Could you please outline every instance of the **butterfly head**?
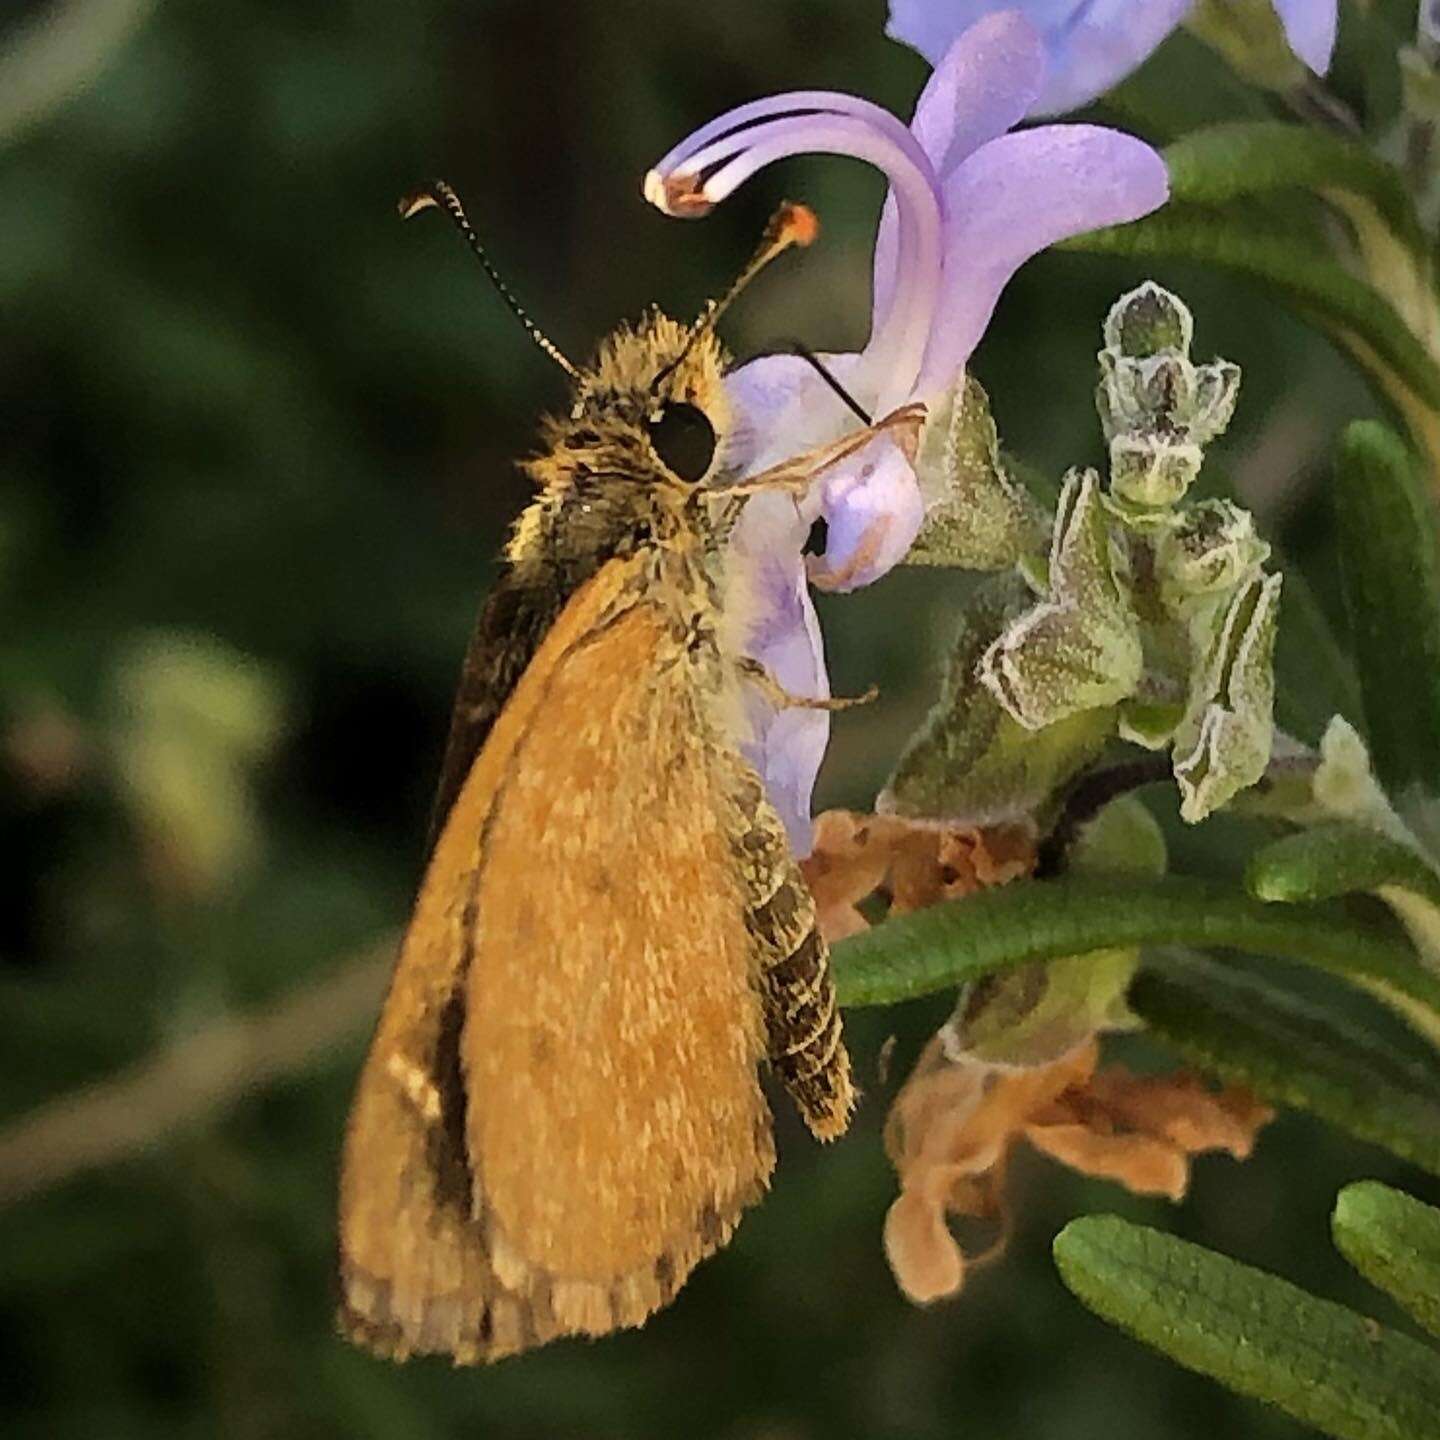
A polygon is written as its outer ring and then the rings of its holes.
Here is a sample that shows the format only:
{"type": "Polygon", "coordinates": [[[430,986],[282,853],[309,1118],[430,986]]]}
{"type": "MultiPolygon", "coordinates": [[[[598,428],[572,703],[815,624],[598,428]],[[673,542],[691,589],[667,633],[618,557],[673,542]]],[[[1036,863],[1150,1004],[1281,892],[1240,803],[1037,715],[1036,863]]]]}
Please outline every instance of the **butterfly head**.
{"type": "Polygon", "coordinates": [[[558,427],[554,437],[562,447],[610,450],[610,460],[634,477],[671,490],[691,491],[718,470],[731,420],[722,377],[727,357],[708,323],[686,326],[653,309],[636,326],[623,326],[603,341],[593,366],[579,375],[569,422],[558,427]]]}

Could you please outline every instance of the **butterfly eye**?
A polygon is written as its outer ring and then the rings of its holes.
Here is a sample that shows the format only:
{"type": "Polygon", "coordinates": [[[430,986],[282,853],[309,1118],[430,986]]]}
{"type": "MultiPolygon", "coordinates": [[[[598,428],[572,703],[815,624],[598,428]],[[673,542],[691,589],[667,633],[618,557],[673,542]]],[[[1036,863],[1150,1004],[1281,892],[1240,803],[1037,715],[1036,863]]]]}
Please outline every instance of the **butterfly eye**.
{"type": "Polygon", "coordinates": [[[649,437],[659,459],[675,476],[692,483],[700,481],[708,470],[714,457],[717,442],[713,427],[703,412],[695,406],[685,402],[673,402],[665,405],[654,418],[647,421],[649,437]]]}

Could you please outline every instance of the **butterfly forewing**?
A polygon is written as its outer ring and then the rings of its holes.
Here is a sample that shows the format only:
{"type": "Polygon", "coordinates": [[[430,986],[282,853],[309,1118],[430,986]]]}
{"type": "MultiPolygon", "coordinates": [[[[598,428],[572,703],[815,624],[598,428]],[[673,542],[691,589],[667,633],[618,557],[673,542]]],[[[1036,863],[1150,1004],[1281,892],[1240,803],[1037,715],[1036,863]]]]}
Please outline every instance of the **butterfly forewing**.
{"type": "Polygon", "coordinates": [[[633,563],[613,560],[571,599],[507,703],[468,775],[437,842],[353,1110],[342,1177],[342,1322],[352,1337],[390,1354],[443,1351],[465,1360],[492,1358],[563,1333],[597,1333],[641,1322],[731,1230],[741,1209],[761,1193],[773,1163],[768,1111],[756,1075],[765,1046],[752,938],[726,836],[734,826],[705,698],[696,692],[665,616],[643,599],[633,563]]]}

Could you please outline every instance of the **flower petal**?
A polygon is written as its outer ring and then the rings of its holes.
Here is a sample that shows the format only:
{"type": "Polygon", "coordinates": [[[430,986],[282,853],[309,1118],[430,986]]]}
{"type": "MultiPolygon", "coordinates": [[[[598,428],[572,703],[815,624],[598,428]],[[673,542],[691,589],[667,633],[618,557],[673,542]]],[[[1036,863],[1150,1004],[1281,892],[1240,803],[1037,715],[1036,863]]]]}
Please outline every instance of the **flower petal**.
{"type": "MultiPolygon", "coordinates": [[[[856,419],[807,362],[792,354],[761,355],[730,372],[724,380],[733,415],[733,431],[726,441],[723,464],[737,474],[750,475],[831,440],[856,427],[856,419]]],[[[848,386],[859,357],[851,354],[829,354],[819,357],[835,377],[848,386]]]]}
{"type": "MultiPolygon", "coordinates": [[[[1046,61],[1039,34],[1022,14],[1011,11],[985,17],[962,33],[944,53],[918,99],[910,127],[941,180],[975,149],[1010,129],[1024,117],[1043,85],[1046,61]]],[[[896,271],[898,203],[894,196],[887,196],[875,244],[873,330],[882,331],[890,307],[896,271]]],[[[900,11],[919,9],[912,1],[893,6],[889,33],[899,36],[896,19],[900,11]]]]}
{"type": "MultiPolygon", "coordinates": [[[[1032,115],[1057,115],[1086,105],[1131,73],[1171,34],[1191,7],[1192,0],[1084,0],[1063,23],[1044,30],[1049,66],[1047,84],[1030,111],[1032,115]]],[[[1033,0],[1029,9],[1039,8],[1033,0]]]]}
{"type": "Polygon", "coordinates": [[[1083,0],[1052,0],[1047,4],[1013,0],[1007,4],[1000,0],[891,0],[885,32],[888,37],[913,47],[938,69],[948,51],[959,37],[997,11],[1017,11],[1029,18],[1042,33],[1079,7],[1083,0]]]}
{"type": "Polygon", "coordinates": [[[646,176],[642,188],[646,199],[667,214],[691,217],[705,214],[759,169],[788,156],[811,152],[849,155],[875,165],[887,176],[898,205],[896,273],[904,278],[896,303],[889,304],[883,324],[873,329],[869,349],[876,355],[876,372],[886,378],[879,408],[889,410],[902,401],[919,369],[926,343],[930,311],[940,279],[941,222],[938,183],[933,166],[907,127],[888,111],[857,97],[831,92],[805,91],[776,96],[727,112],[674,146],[646,176]]]}
{"type": "Polygon", "coordinates": [[[1275,6],[1286,32],[1286,36],[1293,51],[1314,73],[1322,75],[1328,71],[1338,30],[1338,0],[1275,0],[1275,6]]]}
{"type": "Polygon", "coordinates": [[[890,1206],[883,1227],[883,1248],[897,1283],[902,1291],[913,1303],[923,1305],[956,1293],[961,1289],[964,1277],[964,1258],[947,1225],[944,1209],[928,1196],[906,1189],[890,1206]]]}
{"type": "MultiPolygon", "coordinates": [[[[798,696],[826,697],[829,693],[820,629],[808,591],[801,555],[809,524],[790,497],[761,492],[748,500],[731,540],[729,563],[733,582],[747,592],[738,603],[754,619],[741,643],[743,652],[762,664],[784,689],[798,696]]],[[[793,707],[778,711],[752,687],[747,687],[746,707],[750,733],[740,748],[764,780],[769,798],[784,822],[794,855],[802,859],[811,849],[811,795],[828,740],[829,720],[827,712],[793,707]]]]}
{"type": "Polygon", "coordinates": [[[933,319],[931,340],[916,392],[921,398],[938,393],[952,384],[982,335],[1004,286],[1026,260],[1060,239],[1102,226],[1134,220],[1163,204],[1168,195],[1168,175],[1160,155],[1142,141],[1114,130],[1084,125],[1047,126],[1004,136],[981,148],[951,175],[945,185],[945,264],[942,300],[933,319]]]}
{"type": "Polygon", "coordinates": [[[910,127],[942,181],[957,165],[980,146],[1013,128],[1026,116],[1045,79],[1045,55],[1040,34],[1032,23],[1019,11],[1009,10],[986,17],[963,32],[942,56],[919,98],[910,127]]]}
{"type": "Polygon", "coordinates": [[[845,463],[826,472],[820,483],[820,512],[827,525],[827,542],[824,554],[813,558],[809,567],[810,581],[821,589],[845,592],[870,584],[898,564],[910,548],[924,518],[924,503],[913,467],[889,435],[879,435],[845,463]]]}
{"type": "MultiPolygon", "coordinates": [[[[1058,114],[1088,103],[1134,70],[1176,27],[1194,0],[958,0],[892,0],[887,34],[914,47],[936,66],[957,36],[995,11],[1020,11],[1041,34],[1047,57],[1047,82],[1027,112],[1032,115],[1058,114]]],[[[1317,0],[1292,0],[1299,7],[1317,0]]]]}

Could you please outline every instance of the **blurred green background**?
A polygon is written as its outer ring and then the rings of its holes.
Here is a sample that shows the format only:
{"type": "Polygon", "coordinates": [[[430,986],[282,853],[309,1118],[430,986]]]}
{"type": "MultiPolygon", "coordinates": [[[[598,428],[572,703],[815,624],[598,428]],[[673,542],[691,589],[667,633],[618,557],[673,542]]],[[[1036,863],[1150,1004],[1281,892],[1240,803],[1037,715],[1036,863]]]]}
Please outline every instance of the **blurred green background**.
{"type": "MultiPolygon", "coordinates": [[[[822,1152],[780,1107],[782,1160],[773,1195],[646,1329],[594,1344],[567,1343],[484,1372],[375,1362],[333,1338],[333,1189],[342,1121],[372,1015],[377,940],[404,923],[459,658],[505,529],[527,493],[512,461],[532,444],[537,414],[564,401],[562,379],[513,324],[446,225],[397,223],[394,201],[415,179],[438,173],[458,186],[500,267],[559,345],[576,357],[650,301],[685,316],[729,282],[779,197],[804,198],[821,213],[823,241],[759,282],[724,325],[740,356],[795,335],[819,349],[857,347],[868,326],[868,249],[883,182],[853,161],[807,159],[763,175],[702,225],[671,222],[641,203],[639,177],[678,137],[722,108],[780,88],[845,87],[908,113],[926,67],[882,35],[882,4],[785,0],[736,6],[349,0],[9,3],[0,19],[0,1248],[0,1432],[9,1437],[641,1437],[998,1436],[1076,1440],[1301,1435],[1299,1428],[1167,1365],[1080,1309],[1053,1275],[1047,1242],[1071,1214],[1108,1208],[1161,1225],[1394,1320],[1328,1246],[1327,1215],[1338,1184],[1368,1174],[1437,1198],[1418,1173],[1299,1117],[1277,1121],[1248,1165],[1204,1159],[1185,1205],[1143,1202],[1025,1155],[1011,1177],[1019,1220],[1007,1259],[975,1275],[959,1301],[922,1313],[898,1296],[880,1254],[880,1223],[894,1186],[878,1137],[887,1099],[947,1002],[854,1016],[851,1042],[868,1097],[852,1135],[822,1152]],[[125,1090],[105,1082],[160,1051],[171,1061],[125,1090]],[[279,1006],[282,1019],[256,1032],[223,1024],[279,1006]],[[876,1073],[881,1042],[900,1037],[889,1080],[876,1073]]],[[[1309,739],[1346,697],[1345,667],[1324,658],[1307,626],[1334,606],[1324,482],[1333,433],[1374,404],[1335,352],[1260,294],[1183,267],[1155,268],[1197,310],[1197,351],[1239,361],[1246,375],[1238,421],[1214,455],[1318,597],[1282,641],[1283,717],[1309,739]]],[[[1098,327],[1110,300],[1144,276],[1125,262],[1042,256],[1013,283],[975,360],[1011,449],[1050,473],[1101,457],[1091,398],[1098,327]]],[[[864,805],[927,704],[963,581],[905,573],[823,608],[839,691],[881,685],[880,703],[839,719],[818,802],[864,805]]],[[[1201,114],[1259,107],[1196,42],[1177,36],[1105,113],[1165,139],[1164,95],[1201,114]]],[[[1182,839],[1185,864],[1223,866],[1235,835],[1221,823],[1182,839]]]]}

